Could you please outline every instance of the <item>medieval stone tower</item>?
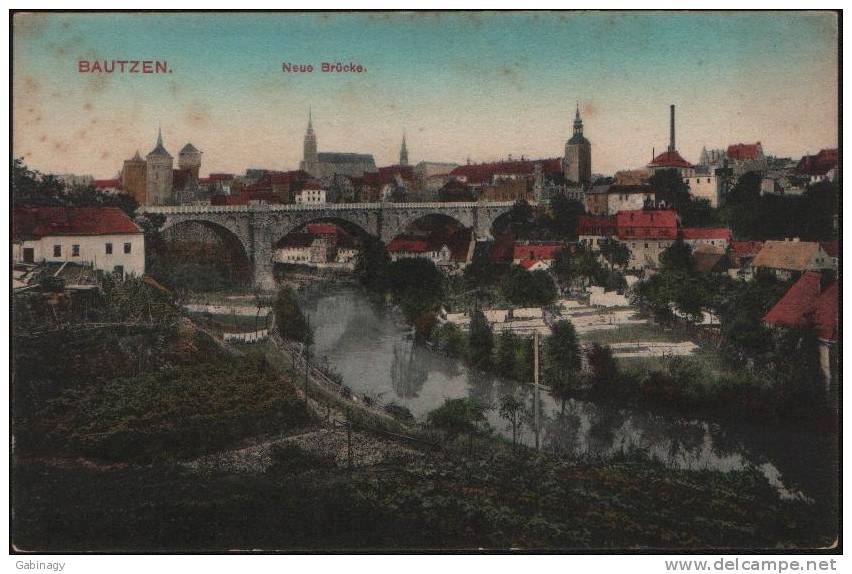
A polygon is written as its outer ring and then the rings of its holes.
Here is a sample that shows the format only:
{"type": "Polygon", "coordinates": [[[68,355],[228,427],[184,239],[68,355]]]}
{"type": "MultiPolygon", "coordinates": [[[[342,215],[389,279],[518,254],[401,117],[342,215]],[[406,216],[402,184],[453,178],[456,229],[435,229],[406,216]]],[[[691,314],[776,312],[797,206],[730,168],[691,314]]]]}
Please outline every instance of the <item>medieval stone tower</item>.
{"type": "Polygon", "coordinates": [[[579,105],[577,105],[575,118],[573,126],[573,136],[566,142],[563,163],[563,169],[565,177],[568,180],[585,186],[591,184],[591,143],[583,136],[583,123],[579,111],[579,105]]]}
{"type": "Polygon", "coordinates": [[[168,205],[171,201],[173,182],[173,158],[166,150],[163,145],[161,128],[158,133],[157,145],[146,157],[147,168],[146,173],[147,205],[168,205]]]}
{"type": "Polygon", "coordinates": [[[200,170],[202,153],[190,143],[187,143],[180,151],[178,159],[178,163],[179,169],[189,171],[197,180],[200,170]]]}
{"type": "Polygon", "coordinates": [[[137,149],[137,151],[133,158],[124,161],[121,174],[122,186],[126,193],[132,196],[139,205],[147,205],[147,165],[137,149]]]}
{"type": "Polygon", "coordinates": [[[309,114],[307,130],[304,138],[303,149],[303,159],[300,165],[300,169],[309,173],[314,176],[318,176],[319,166],[317,144],[317,139],[312,126],[312,115],[309,109],[309,114]]]}
{"type": "Polygon", "coordinates": [[[404,133],[403,135],[402,142],[399,154],[399,166],[408,166],[408,152],[406,144],[406,138],[404,133]]]}

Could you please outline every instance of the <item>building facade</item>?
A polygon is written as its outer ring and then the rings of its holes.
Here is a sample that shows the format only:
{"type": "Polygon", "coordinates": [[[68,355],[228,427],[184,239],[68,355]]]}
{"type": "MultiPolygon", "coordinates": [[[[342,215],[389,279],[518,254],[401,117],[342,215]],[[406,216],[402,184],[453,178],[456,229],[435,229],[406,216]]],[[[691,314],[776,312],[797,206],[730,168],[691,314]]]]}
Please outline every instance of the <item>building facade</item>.
{"type": "Polygon", "coordinates": [[[119,208],[81,208],[47,207],[27,208],[23,207],[14,209],[13,224],[13,261],[21,263],[59,263],[70,262],[88,266],[102,271],[124,275],[129,274],[140,276],[145,273],[145,244],[143,231],[119,208]]]}
{"type": "Polygon", "coordinates": [[[137,149],[137,151],[133,158],[124,161],[121,174],[122,187],[126,193],[132,196],[139,205],[147,205],[147,165],[137,149]]]}

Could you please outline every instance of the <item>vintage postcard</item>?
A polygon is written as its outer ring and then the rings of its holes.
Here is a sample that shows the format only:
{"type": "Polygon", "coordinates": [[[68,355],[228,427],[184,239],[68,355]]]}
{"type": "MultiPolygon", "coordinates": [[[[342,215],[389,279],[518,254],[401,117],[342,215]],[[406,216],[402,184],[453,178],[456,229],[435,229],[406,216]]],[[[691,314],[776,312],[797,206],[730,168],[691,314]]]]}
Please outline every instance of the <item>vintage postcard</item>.
{"type": "MultiPolygon", "coordinates": [[[[840,522],[840,229],[840,12],[831,11],[394,11],[250,12],[12,11],[11,26],[10,282],[11,286],[11,549],[12,553],[426,552],[633,552],[722,553],[841,551],[840,522]]],[[[22,556],[18,569],[59,569],[47,556],[22,556]]]]}

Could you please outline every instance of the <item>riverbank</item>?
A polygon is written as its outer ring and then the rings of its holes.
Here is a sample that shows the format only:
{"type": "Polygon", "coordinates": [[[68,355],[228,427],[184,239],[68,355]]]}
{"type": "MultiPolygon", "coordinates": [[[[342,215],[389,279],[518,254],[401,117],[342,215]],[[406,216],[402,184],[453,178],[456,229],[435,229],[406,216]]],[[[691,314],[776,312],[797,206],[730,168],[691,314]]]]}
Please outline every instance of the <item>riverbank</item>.
{"type": "MultiPolygon", "coordinates": [[[[571,460],[512,448],[502,437],[447,440],[428,430],[402,422],[364,402],[363,384],[380,379],[382,365],[366,356],[372,375],[360,378],[342,376],[360,402],[354,402],[321,377],[322,369],[309,366],[307,402],[303,393],[305,367],[296,354],[283,355],[268,342],[237,346],[224,360],[231,370],[217,367],[221,348],[202,344],[206,337],[185,327],[170,340],[158,337],[109,339],[90,361],[51,362],[66,367],[60,372],[38,370],[38,363],[17,363],[27,375],[64,384],[87,385],[91,390],[60,399],[33,397],[64,413],[67,428],[84,439],[58,443],[63,434],[36,427],[29,437],[41,440],[39,451],[31,440],[19,441],[22,422],[16,411],[13,480],[13,541],[17,549],[48,551],[141,551],[262,549],[275,550],[374,550],[660,548],[808,548],[830,544],[835,532],[831,515],[807,500],[782,498],[764,475],[753,470],[677,470],[637,454],[596,459],[580,455],[571,460]],[[133,448],[91,449],[102,436],[123,436],[133,448]],[[162,374],[130,395],[126,391],[140,370],[162,374]],[[171,368],[184,360],[199,370],[173,384],[171,368]],[[239,378],[239,390],[225,383],[228,372],[239,378]],[[161,441],[157,428],[170,428],[169,441],[161,441]],[[149,357],[141,367],[137,356],[149,357]]],[[[374,306],[348,300],[316,305],[329,322],[314,322],[318,347],[349,353],[355,344],[370,344],[380,354],[391,335],[411,344],[395,315],[371,320],[358,313],[374,306]]],[[[395,372],[413,376],[422,357],[399,357],[395,372]]],[[[65,341],[81,359],[91,340],[65,341]]],[[[409,398],[412,386],[395,387],[409,398]]],[[[45,413],[43,403],[32,412],[45,413]]]]}

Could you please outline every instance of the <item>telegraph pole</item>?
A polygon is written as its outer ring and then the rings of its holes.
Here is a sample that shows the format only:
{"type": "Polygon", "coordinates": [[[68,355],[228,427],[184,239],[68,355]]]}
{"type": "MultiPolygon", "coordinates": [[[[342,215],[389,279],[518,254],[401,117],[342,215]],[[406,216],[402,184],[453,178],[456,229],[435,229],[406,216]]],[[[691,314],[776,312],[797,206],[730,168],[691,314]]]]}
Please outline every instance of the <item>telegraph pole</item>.
{"type": "Polygon", "coordinates": [[[534,410],[535,444],[536,451],[540,451],[540,432],[539,409],[539,335],[537,331],[534,334],[534,410]]]}

